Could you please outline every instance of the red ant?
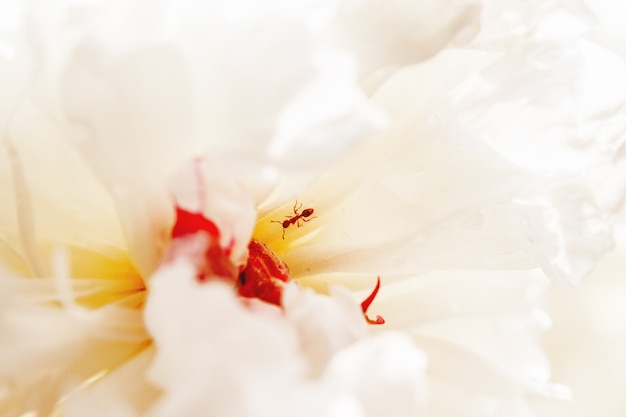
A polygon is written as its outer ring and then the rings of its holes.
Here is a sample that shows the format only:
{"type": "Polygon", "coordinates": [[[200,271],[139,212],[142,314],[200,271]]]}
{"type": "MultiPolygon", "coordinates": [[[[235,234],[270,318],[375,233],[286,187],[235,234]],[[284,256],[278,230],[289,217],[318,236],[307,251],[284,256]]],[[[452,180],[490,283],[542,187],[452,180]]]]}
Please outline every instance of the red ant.
{"type": "Polygon", "coordinates": [[[297,199],[293,208],[295,216],[284,216],[288,218],[283,221],[276,221],[272,220],[271,222],[273,222],[281,224],[283,229],[282,236],[283,240],[285,235],[285,230],[291,225],[296,224],[297,227],[301,227],[300,220],[307,222],[311,220],[316,217],[308,219],[304,219],[311,216],[314,212],[314,208],[308,208],[304,209],[301,213],[297,212],[303,207],[301,202],[299,208],[297,199]]]}

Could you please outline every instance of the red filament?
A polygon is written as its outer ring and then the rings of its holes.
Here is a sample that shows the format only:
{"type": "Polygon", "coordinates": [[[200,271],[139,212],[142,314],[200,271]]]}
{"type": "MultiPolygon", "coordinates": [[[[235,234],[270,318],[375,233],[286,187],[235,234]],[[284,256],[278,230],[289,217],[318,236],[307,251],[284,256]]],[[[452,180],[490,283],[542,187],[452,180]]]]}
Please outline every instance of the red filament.
{"type": "Polygon", "coordinates": [[[385,320],[378,314],[374,320],[368,318],[367,311],[377,295],[381,285],[380,281],[380,277],[377,277],[377,282],[375,287],[372,292],[361,304],[362,311],[367,323],[372,324],[380,325],[385,323],[385,320]]]}

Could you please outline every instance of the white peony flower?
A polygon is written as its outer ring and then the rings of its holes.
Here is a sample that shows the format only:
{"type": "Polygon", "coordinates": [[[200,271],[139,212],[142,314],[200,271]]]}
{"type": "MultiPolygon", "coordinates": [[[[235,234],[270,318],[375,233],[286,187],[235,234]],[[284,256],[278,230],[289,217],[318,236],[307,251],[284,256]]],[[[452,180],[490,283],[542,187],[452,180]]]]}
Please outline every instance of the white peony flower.
{"type": "Polygon", "coordinates": [[[551,322],[540,306],[549,281],[578,283],[610,247],[611,217],[623,199],[624,62],[619,49],[606,40],[607,27],[578,2],[509,2],[457,0],[438,2],[315,0],[295,3],[278,0],[128,2],[60,0],[5,4],[0,25],[2,151],[0,165],[0,259],[5,266],[0,276],[0,410],[8,415],[178,416],[183,415],[440,416],[535,415],[525,400],[530,393],[565,399],[568,390],[550,383],[549,365],[536,340],[551,322]]]}

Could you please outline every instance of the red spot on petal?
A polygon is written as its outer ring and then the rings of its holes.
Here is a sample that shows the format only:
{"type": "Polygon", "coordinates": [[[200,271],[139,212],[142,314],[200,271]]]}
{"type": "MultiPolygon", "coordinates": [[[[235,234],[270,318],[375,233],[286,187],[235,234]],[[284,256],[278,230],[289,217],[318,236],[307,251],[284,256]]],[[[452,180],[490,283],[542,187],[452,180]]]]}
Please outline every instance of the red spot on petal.
{"type": "Polygon", "coordinates": [[[229,258],[230,251],[221,247],[219,241],[220,233],[215,223],[198,213],[193,213],[176,206],[176,221],[172,230],[172,242],[165,256],[166,261],[175,259],[179,257],[184,257],[195,264],[198,281],[205,281],[210,278],[222,278],[236,283],[238,269],[229,258]]]}
{"type": "Polygon", "coordinates": [[[211,236],[218,239],[220,235],[219,230],[215,224],[200,213],[193,213],[176,206],[176,221],[171,234],[173,239],[201,231],[205,231],[211,236]]]}
{"type": "Polygon", "coordinates": [[[286,264],[265,244],[256,240],[252,240],[248,247],[249,251],[249,255],[246,267],[242,271],[239,275],[239,295],[250,298],[255,297],[265,301],[280,306],[283,286],[289,279],[289,270],[286,264]]]}
{"type": "Polygon", "coordinates": [[[365,318],[368,324],[384,324],[385,320],[378,314],[374,320],[368,318],[367,311],[377,295],[381,285],[380,281],[380,277],[377,277],[377,282],[375,287],[370,295],[361,303],[361,307],[365,318]]]}

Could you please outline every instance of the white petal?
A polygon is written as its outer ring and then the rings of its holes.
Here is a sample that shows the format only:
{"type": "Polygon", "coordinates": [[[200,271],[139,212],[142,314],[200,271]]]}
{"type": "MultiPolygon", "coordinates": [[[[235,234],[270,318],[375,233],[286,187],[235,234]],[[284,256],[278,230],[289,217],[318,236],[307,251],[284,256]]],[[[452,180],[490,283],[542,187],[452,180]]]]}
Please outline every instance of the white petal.
{"type": "Polygon", "coordinates": [[[337,402],[346,398],[354,398],[356,403],[365,411],[362,415],[373,416],[413,416],[423,411],[427,390],[425,374],[427,361],[424,353],[416,348],[411,339],[402,333],[384,332],[370,339],[366,339],[343,350],[333,357],[324,376],[333,389],[337,398],[332,406],[337,407],[337,402]]]}
{"type": "Polygon", "coordinates": [[[582,417],[594,415],[599,412],[606,416],[617,417],[624,414],[626,407],[622,391],[626,385],[626,363],[623,352],[626,347],[626,326],[622,318],[626,312],[623,301],[626,293],[626,282],[623,277],[626,267],[624,246],[618,246],[619,249],[605,257],[588,279],[575,288],[556,288],[547,296],[546,308],[553,318],[553,330],[544,336],[545,350],[554,368],[554,381],[569,386],[572,395],[570,401],[559,401],[536,398],[532,401],[538,416],[561,416],[582,417]],[[602,396],[602,402],[598,404],[597,397],[602,396]]]}
{"type": "Polygon", "coordinates": [[[152,287],[146,311],[146,322],[155,339],[156,355],[148,374],[151,382],[164,391],[164,395],[155,405],[150,415],[165,416],[200,414],[278,416],[301,415],[305,416],[330,415],[350,407],[349,397],[358,401],[351,409],[362,407],[368,415],[411,415],[422,406],[425,393],[424,380],[425,357],[405,335],[388,333],[354,342],[363,336],[363,320],[355,301],[347,293],[338,291],[331,297],[319,296],[292,286],[286,289],[286,313],[283,317],[275,306],[257,304],[254,311],[245,308],[228,287],[218,282],[196,283],[192,266],[180,262],[164,265],[150,281],[152,287]],[[332,345],[324,347],[322,342],[311,348],[312,337],[319,337],[332,345]],[[318,366],[317,375],[306,373],[307,367],[318,366]],[[358,317],[360,326],[353,323],[358,317]]]}
{"type": "Polygon", "coordinates": [[[157,403],[151,416],[171,416],[183,414],[204,413],[226,416],[249,415],[254,409],[269,410],[282,395],[282,391],[301,370],[303,364],[298,354],[295,333],[276,315],[277,307],[267,306],[265,313],[247,311],[236,297],[232,289],[218,282],[203,284],[196,282],[192,266],[179,262],[162,267],[151,280],[151,290],[146,309],[146,324],[154,337],[157,353],[149,372],[149,380],[166,392],[163,399],[157,403]]]}
{"type": "Polygon", "coordinates": [[[467,415],[488,415],[490,411],[505,415],[526,415],[527,406],[524,401],[524,392],[545,392],[553,388],[549,383],[550,372],[546,359],[536,342],[537,335],[549,325],[549,321],[538,305],[546,281],[539,278],[541,274],[516,273],[500,271],[464,271],[428,274],[394,284],[383,285],[375,304],[376,311],[386,319],[384,327],[402,329],[409,332],[428,357],[429,392],[431,401],[429,408],[434,415],[454,415],[460,410],[466,410],[467,415]]]}
{"type": "Polygon", "coordinates": [[[311,374],[319,375],[326,366],[328,361],[339,350],[367,336],[367,328],[360,308],[353,296],[341,287],[331,287],[331,297],[316,294],[310,290],[300,288],[293,283],[286,286],[283,291],[282,304],[285,310],[286,317],[297,330],[300,342],[300,347],[309,360],[311,374]]]}
{"type": "Polygon", "coordinates": [[[63,409],[67,416],[76,417],[88,415],[98,417],[118,416],[129,417],[144,415],[159,395],[155,388],[148,384],[145,379],[146,371],[155,353],[152,348],[128,359],[120,368],[112,370],[91,386],[76,390],[69,395],[63,405],[63,409]],[[94,408],[94,404],[99,405],[94,408]]]}

